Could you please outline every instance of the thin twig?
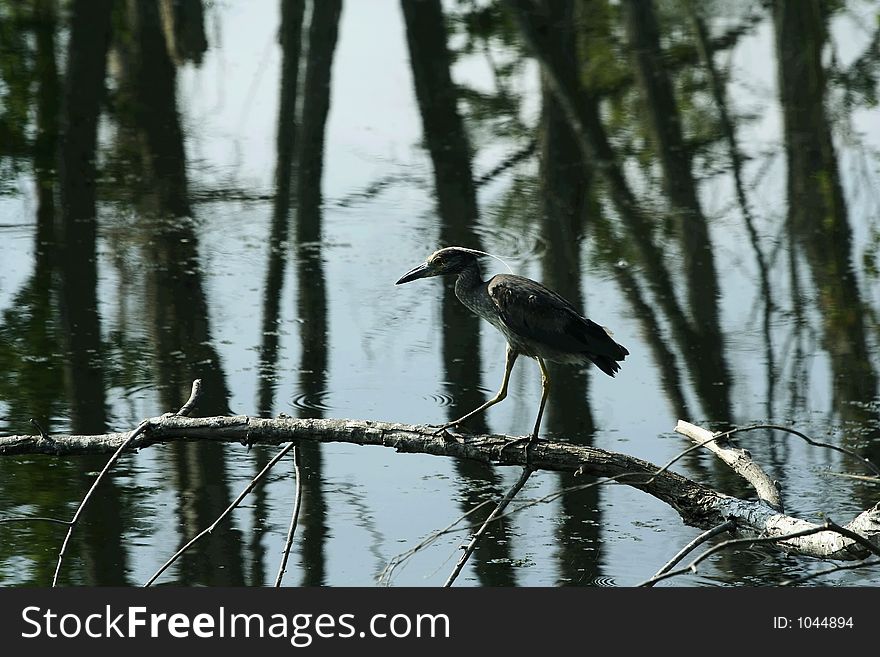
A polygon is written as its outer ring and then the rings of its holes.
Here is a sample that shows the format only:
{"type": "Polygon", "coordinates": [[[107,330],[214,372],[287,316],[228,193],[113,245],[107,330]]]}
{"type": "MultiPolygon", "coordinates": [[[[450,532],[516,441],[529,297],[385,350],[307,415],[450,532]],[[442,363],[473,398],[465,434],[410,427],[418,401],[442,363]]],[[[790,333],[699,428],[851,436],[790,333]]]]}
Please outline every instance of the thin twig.
{"type": "Polygon", "coordinates": [[[391,558],[386,566],[380,573],[377,579],[377,583],[385,585],[389,584],[394,571],[397,567],[422,549],[430,545],[442,536],[455,531],[463,531],[477,528],[476,524],[461,528],[456,528],[457,525],[479,510],[490,503],[490,500],[484,500],[472,508],[464,514],[442,529],[433,531],[424,539],[410,549],[391,558]]]}
{"type": "Polygon", "coordinates": [[[300,510],[302,491],[303,487],[302,482],[300,466],[300,450],[293,448],[294,472],[296,483],[294,506],[288,531],[284,551],[275,583],[275,587],[280,587],[284,576],[289,555],[291,548],[300,510]]]}
{"type": "Polygon", "coordinates": [[[48,517],[28,517],[13,517],[0,519],[0,524],[4,523],[23,522],[30,522],[34,521],[39,522],[46,522],[65,525],[70,525],[71,521],[48,517]]]}
{"type": "Polygon", "coordinates": [[[759,424],[750,426],[735,428],[727,431],[718,433],[716,437],[721,438],[729,436],[737,433],[761,429],[769,429],[783,431],[799,437],[812,446],[822,447],[843,453],[860,461],[870,470],[876,475],[880,476],[880,468],[867,458],[850,449],[832,444],[814,440],[801,432],[791,428],[782,425],[766,424],[759,424]]]}
{"type": "Polygon", "coordinates": [[[169,567],[185,552],[193,545],[206,535],[212,532],[242,501],[269,470],[294,447],[296,443],[289,443],[272,458],[267,464],[249,483],[238,496],[220,515],[210,526],[203,530],[191,539],[164,563],[143,586],[148,587],[169,567]]]}
{"type": "Polygon", "coordinates": [[[815,578],[840,571],[852,570],[867,567],[871,567],[880,565],[880,559],[869,560],[867,559],[855,564],[840,565],[806,575],[797,578],[786,580],[780,583],[780,586],[790,586],[802,583],[815,578]]]}
{"type": "Polygon", "coordinates": [[[505,171],[518,163],[534,154],[537,148],[537,139],[532,139],[528,144],[505,159],[491,170],[484,174],[475,178],[474,183],[474,187],[481,187],[505,171]]]}
{"type": "MultiPolygon", "coordinates": [[[[150,427],[150,420],[146,419],[139,424],[113,454],[97,477],[84,497],[69,524],[68,530],[59,553],[57,563],[52,582],[52,587],[56,586],[65,553],[74,529],[89,500],[106,474],[120,457],[122,453],[135,438],[150,427]]],[[[190,411],[201,392],[201,379],[196,379],[193,383],[189,399],[175,415],[184,415],[190,411]]]]}
{"type": "Polygon", "coordinates": [[[523,471],[516,483],[510,489],[472,538],[458,562],[443,587],[450,587],[458,576],[467,561],[475,549],[479,541],[484,534],[489,524],[500,514],[501,514],[510,502],[518,493],[522,488],[534,470],[527,466],[523,471]]]}
{"type": "Polygon", "coordinates": [[[880,477],[876,476],[860,475],[855,474],[829,471],[823,474],[829,476],[833,476],[857,480],[875,484],[880,484],[880,477]]]}
{"type": "Polygon", "coordinates": [[[122,453],[135,438],[146,430],[150,425],[150,420],[143,420],[113,454],[97,477],[81,502],[78,508],[70,522],[69,528],[59,553],[57,563],[52,582],[52,587],[56,586],[62,563],[65,553],[74,529],[86,505],[104,476],[115,463],[122,453]]]}
{"type": "Polygon", "coordinates": [[[197,379],[193,381],[191,393],[189,398],[187,401],[175,415],[180,416],[188,416],[193,409],[198,399],[201,395],[202,389],[202,379],[197,379]]]}
{"type": "Polygon", "coordinates": [[[47,441],[54,442],[50,436],[34,418],[30,418],[30,423],[36,428],[40,435],[42,439],[47,441]]]}
{"type": "Polygon", "coordinates": [[[837,533],[857,543],[876,556],[880,556],[880,548],[858,533],[837,524],[829,519],[823,525],[828,529],[837,533]]]}
{"type": "MultiPolygon", "coordinates": [[[[566,494],[580,491],[602,485],[625,483],[619,480],[626,478],[643,477],[646,473],[638,472],[624,472],[616,475],[599,479],[589,483],[566,487],[530,501],[524,502],[512,510],[492,516],[484,523],[501,520],[521,511],[540,504],[551,502],[566,494]]],[[[427,538],[408,550],[393,557],[379,576],[379,582],[390,581],[390,576],[394,569],[406,560],[444,535],[460,531],[472,530],[477,525],[471,525],[464,527],[455,527],[477,510],[489,502],[484,501],[458,518],[443,529],[435,531],[427,538]]],[[[651,474],[651,476],[641,481],[627,481],[625,485],[649,485],[655,481],[657,477],[666,471],[676,462],[692,451],[699,449],[708,443],[715,441],[717,437],[713,437],[688,447],[680,452],[666,463],[651,474]]]]}
{"type": "MultiPolygon", "coordinates": [[[[715,435],[710,438],[700,441],[689,447],[681,451],[657,470],[648,478],[642,481],[632,482],[627,482],[628,486],[634,484],[644,486],[651,484],[662,474],[668,470],[671,466],[686,455],[703,447],[719,439],[720,436],[715,435]]],[[[643,475],[645,473],[634,472],[632,473],[622,473],[613,477],[609,477],[610,480],[616,480],[623,477],[643,475]]]]}
{"type": "Polygon", "coordinates": [[[719,543],[701,554],[686,567],[656,575],[636,586],[641,587],[649,587],[662,580],[686,573],[695,573],[698,564],[713,554],[722,550],[739,545],[748,545],[770,543],[777,543],[783,541],[815,534],[825,531],[832,531],[851,539],[867,548],[872,554],[880,554],[880,549],[856,533],[839,526],[827,519],[823,525],[778,536],[732,539],[719,543]]]}
{"type": "MultiPolygon", "coordinates": [[[[717,535],[733,529],[737,524],[732,520],[728,520],[700,534],[690,542],[683,548],[654,575],[654,578],[667,572],[678,563],[689,553],[698,546],[717,535]]],[[[646,586],[653,586],[652,582],[646,586]]]]}

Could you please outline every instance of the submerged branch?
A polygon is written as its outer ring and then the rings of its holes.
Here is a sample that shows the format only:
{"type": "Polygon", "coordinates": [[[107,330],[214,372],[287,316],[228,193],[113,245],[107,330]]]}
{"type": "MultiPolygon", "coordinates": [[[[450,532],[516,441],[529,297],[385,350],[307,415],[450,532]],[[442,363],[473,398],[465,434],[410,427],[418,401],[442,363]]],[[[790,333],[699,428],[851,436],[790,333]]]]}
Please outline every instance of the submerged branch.
{"type": "MultiPolygon", "coordinates": [[[[141,422],[130,434],[122,434],[126,437],[121,441],[112,456],[98,475],[82,500],[69,524],[67,533],[60,549],[52,582],[52,588],[57,585],[64,557],[72,535],[77,524],[91,497],[105,476],[126,449],[131,447],[149,428],[152,420],[148,419],[141,422]]],[[[156,419],[160,421],[168,417],[183,417],[192,410],[202,391],[202,379],[197,379],[193,381],[190,398],[178,411],[176,416],[171,414],[156,419]]],[[[46,444],[47,442],[41,429],[40,443],[46,444]]],[[[50,444],[54,444],[53,440],[50,444]]]]}
{"type": "Polygon", "coordinates": [[[530,467],[525,467],[521,475],[515,484],[509,490],[473,536],[443,587],[451,587],[475,549],[489,526],[496,518],[502,514],[508,505],[524,486],[533,471],[530,467]]]}
{"type": "Polygon", "coordinates": [[[162,573],[170,567],[173,563],[196,543],[209,534],[234,510],[273,466],[295,447],[295,443],[290,443],[276,454],[239,494],[235,500],[217,517],[211,525],[204,529],[192,538],[176,552],[145,582],[144,587],[150,587],[162,573]]]}
{"type": "Polygon", "coordinates": [[[301,504],[303,486],[301,468],[300,469],[301,461],[300,451],[294,447],[293,453],[294,467],[294,473],[296,488],[293,509],[285,544],[279,569],[275,582],[275,587],[280,587],[282,583],[292,545],[294,535],[298,522],[301,504]]]}

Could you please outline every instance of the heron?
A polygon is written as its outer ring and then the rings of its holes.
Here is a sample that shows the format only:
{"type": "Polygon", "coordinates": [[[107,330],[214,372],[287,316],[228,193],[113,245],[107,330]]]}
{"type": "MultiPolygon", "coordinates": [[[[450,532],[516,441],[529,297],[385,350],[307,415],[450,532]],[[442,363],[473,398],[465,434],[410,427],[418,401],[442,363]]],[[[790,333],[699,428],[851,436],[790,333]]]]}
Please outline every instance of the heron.
{"type": "Polygon", "coordinates": [[[620,369],[620,363],[630,352],[613,339],[609,330],[585,317],[566,299],[535,280],[512,274],[499,274],[483,282],[478,257],[488,254],[470,249],[452,246],[440,249],[429,256],[426,261],[403,275],[395,285],[433,276],[456,275],[455,295],[468,309],[491,324],[503,334],[507,341],[505,369],[501,386],[496,395],[469,413],[440,427],[438,432],[460,424],[505,399],[513,366],[520,355],[536,359],[542,378],[542,393],[536,421],[526,449],[537,439],[550,387],[550,378],[545,361],[579,365],[591,362],[603,372],[613,378],[620,369]]]}

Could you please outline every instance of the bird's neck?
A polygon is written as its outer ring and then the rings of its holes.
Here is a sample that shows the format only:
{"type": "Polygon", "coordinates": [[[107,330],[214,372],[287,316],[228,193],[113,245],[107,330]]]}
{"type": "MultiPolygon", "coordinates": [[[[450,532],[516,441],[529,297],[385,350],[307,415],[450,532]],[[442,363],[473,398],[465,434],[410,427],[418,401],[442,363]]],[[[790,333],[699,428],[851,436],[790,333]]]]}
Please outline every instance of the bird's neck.
{"type": "Polygon", "coordinates": [[[475,258],[471,263],[466,266],[458,275],[455,285],[455,292],[457,297],[468,306],[466,299],[470,299],[478,287],[483,284],[481,272],[478,262],[475,258]]]}

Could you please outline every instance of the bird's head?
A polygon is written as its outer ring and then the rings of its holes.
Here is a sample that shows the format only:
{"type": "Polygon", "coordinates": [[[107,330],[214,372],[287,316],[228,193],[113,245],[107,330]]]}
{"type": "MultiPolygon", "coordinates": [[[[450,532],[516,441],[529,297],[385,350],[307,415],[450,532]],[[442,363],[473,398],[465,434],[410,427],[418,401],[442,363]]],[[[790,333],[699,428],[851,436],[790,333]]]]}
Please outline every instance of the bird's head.
{"type": "Polygon", "coordinates": [[[425,262],[408,272],[397,281],[397,285],[423,278],[451,274],[458,274],[475,261],[480,252],[461,247],[448,247],[437,251],[430,255],[425,262]]]}

